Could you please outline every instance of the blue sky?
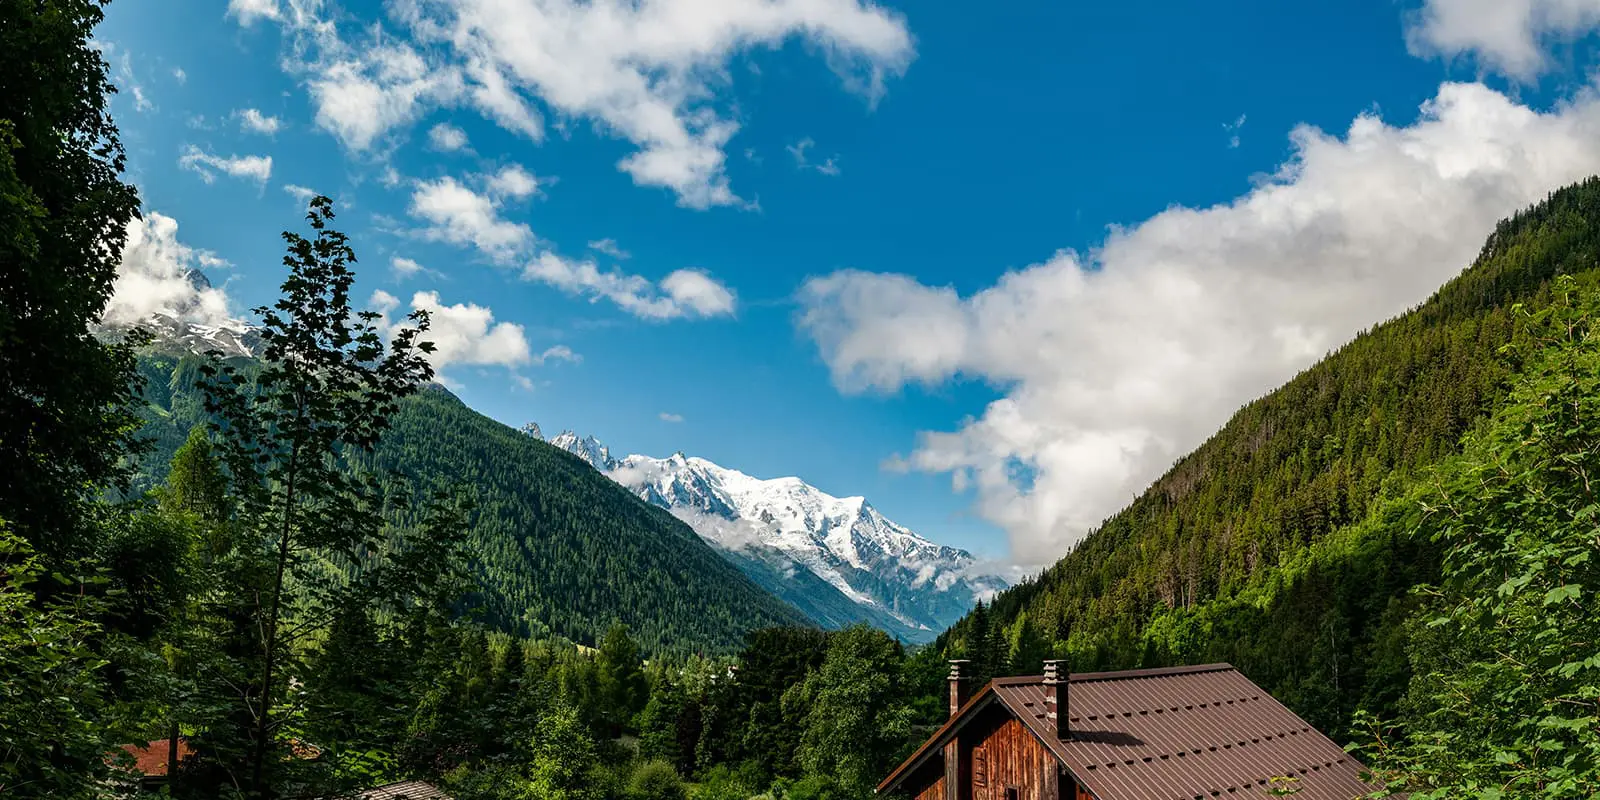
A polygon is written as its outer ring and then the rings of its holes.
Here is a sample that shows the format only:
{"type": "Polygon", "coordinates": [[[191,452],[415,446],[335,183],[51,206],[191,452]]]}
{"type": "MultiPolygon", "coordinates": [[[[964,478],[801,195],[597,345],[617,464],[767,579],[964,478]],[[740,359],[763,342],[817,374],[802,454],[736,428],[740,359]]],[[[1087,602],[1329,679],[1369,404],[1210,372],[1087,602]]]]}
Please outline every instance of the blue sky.
{"type": "Polygon", "coordinates": [[[299,224],[302,187],[333,195],[361,260],[362,295],[400,315],[416,298],[444,309],[451,342],[441,371],[465,402],[499,420],[595,434],[621,452],[689,452],[762,477],[796,474],[836,495],[858,494],[928,537],[1024,566],[1048,562],[1251,399],[1364,328],[1417,302],[1472,258],[1494,219],[1600,167],[1600,117],[1587,78],[1600,4],[1551,0],[1392,0],[984,4],[810,0],[578,4],[563,0],[232,0],[116,1],[98,35],[123,92],[113,103],[146,211],[163,215],[125,269],[154,278],[118,285],[128,314],[171,302],[202,318],[269,302],[281,277],[279,231],[299,224]],[[223,293],[200,305],[152,289],[174,265],[203,266],[223,293]]]}

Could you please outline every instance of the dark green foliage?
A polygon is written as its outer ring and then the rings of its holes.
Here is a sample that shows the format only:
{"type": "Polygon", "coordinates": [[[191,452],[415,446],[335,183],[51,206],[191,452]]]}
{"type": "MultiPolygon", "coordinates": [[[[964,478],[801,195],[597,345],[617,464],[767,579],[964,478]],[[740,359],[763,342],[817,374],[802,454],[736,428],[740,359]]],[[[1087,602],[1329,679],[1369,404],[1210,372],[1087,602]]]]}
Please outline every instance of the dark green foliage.
{"type": "Polygon", "coordinates": [[[804,711],[799,760],[807,774],[827,777],[844,790],[866,794],[886,774],[911,729],[911,716],[900,675],[904,654],[899,644],[880,631],[858,625],[830,635],[828,650],[822,665],[783,697],[786,710],[804,711]]]}
{"type": "MultiPolygon", "coordinates": [[[[248,368],[210,364],[201,367],[203,402],[219,441],[231,492],[230,546],[218,558],[212,611],[198,625],[217,639],[199,673],[219,676],[231,689],[211,695],[219,700],[196,741],[197,763],[183,782],[192,795],[241,789],[250,797],[266,797],[318,781],[290,751],[291,732],[300,725],[301,701],[292,698],[290,679],[338,662],[339,650],[378,644],[370,615],[403,612],[428,602],[451,584],[455,518],[446,504],[432,503],[425,538],[392,543],[383,512],[385,502],[404,505],[405,498],[386,497],[374,475],[346,467],[348,457],[373,448],[402,399],[433,374],[424,357],[432,345],[416,340],[428,329],[425,315],[383,343],[371,312],[356,313],[350,305],[354,255],[343,234],[331,228],[331,200],[313,198],[307,217],[314,238],[285,231],[287,275],[277,304],[254,310],[263,320],[264,360],[248,368]],[[392,544],[396,557],[383,557],[392,544]]],[[[216,513],[208,499],[216,470],[200,442],[191,440],[175,458],[177,483],[164,493],[191,505],[193,514],[216,513]]],[[[321,697],[355,698],[324,684],[321,697]]],[[[381,698],[381,683],[365,687],[366,692],[381,698]]],[[[331,725],[324,729],[334,736],[349,733],[331,725]]]]}
{"type": "Polygon", "coordinates": [[[685,800],[686,792],[681,779],[676,770],[671,764],[660,761],[646,761],[636,767],[629,779],[627,789],[628,800],[685,800]]]}
{"type": "Polygon", "coordinates": [[[614,732],[618,733],[633,721],[635,715],[642,710],[648,699],[648,687],[641,664],[639,648],[629,635],[626,624],[614,623],[599,644],[597,661],[599,698],[601,705],[607,712],[603,718],[605,725],[614,732]]]}
{"type": "Polygon", "coordinates": [[[128,348],[104,344],[89,334],[110,296],[129,221],[139,205],[134,188],[120,180],[125,156],[107,109],[110,87],[105,61],[89,41],[104,3],[91,0],[4,0],[0,2],[0,488],[0,517],[47,558],[82,556],[93,547],[82,503],[114,476],[135,420],[127,411],[132,358],[128,348]]]}
{"type": "MultiPolygon", "coordinates": [[[[1228,659],[1319,727],[1340,735],[1357,707],[1390,713],[1407,682],[1403,626],[1415,607],[1409,588],[1438,578],[1438,547],[1406,536],[1410,511],[1393,503],[1421,473],[1460,450],[1460,439],[1507,395],[1507,378],[1521,368],[1516,358],[1500,358],[1500,347],[1520,339],[1510,307],[1521,300],[1536,308],[1549,304],[1553,276],[1594,271],[1600,246],[1600,181],[1591,178],[1500,224],[1474,265],[1418,308],[1369,331],[1274,392],[1242,409],[1226,426],[1043,574],[1000,595],[988,610],[988,624],[1012,631],[1022,611],[1080,671],[1228,659]]],[[[948,631],[934,647],[952,655],[972,646],[976,613],[948,631]]]]}
{"type": "MultiPolygon", "coordinates": [[[[810,624],[796,611],[753,584],[675,517],[639,500],[577,458],[472,411],[442,388],[432,385],[401,401],[390,427],[372,455],[349,455],[350,466],[379,475],[389,493],[418,495],[465,486],[475,504],[467,525],[471,575],[479,590],[470,602],[489,626],[534,639],[559,636],[597,645],[613,621],[623,621],[646,653],[731,652],[749,629],[778,624],[810,624]]],[[[154,463],[180,445],[192,425],[207,422],[192,386],[183,384],[198,374],[196,359],[150,354],[139,361],[147,376],[144,434],[157,444],[142,471],[145,483],[164,479],[165,469],[154,463]]],[[[385,517],[394,525],[408,527],[421,523],[418,510],[392,506],[385,517]]]]}
{"type": "Polygon", "coordinates": [[[565,705],[560,705],[544,714],[534,734],[531,751],[533,760],[529,774],[528,791],[531,796],[551,800],[585,800],[599,796],[592,785],[591,774],[600,765],[591,735],[575,710],[565,705]]]}
{"type": "Polygon", "coordinates": [[[103,729],[108,698],[103,687],[107,663],[99,651],[101,601],[92,593],[53,593],[50,599],[39,598],[34,586],[47,576],[42,561],[25,540],[8,530],[0,520],[0,679],[0,796],[22,798],[95,798],[106,770],[104,762],[109,732],[103,729]]]}
{"type": "Polygon", "coordinates": [[[441,389],[431,389],[405,403],[377,453],[376,465],[402,475],[419,487],[453,480],[472,485],[477,506],[470,543],[487,624],[519,634],[540,637],[552,634],[597,644],[613,620],[622,620],[647,652],[729,652],[747,631],[771,624],[809,624],[799,613],[753,584],[675,517],[636,498],[574,456],[475,413],[441,389]]]}
{"type": "Polygon", "coordinates": [[[1600,796],[1600,601],[1600,487],[1595,483],[1600,447],[1600,292],[1567,279],[1558,286],[1559,301],[1533,315],[1516,354],[1526,362],[1507,403],[1482,430],[1468,438],[1464,455],[1449,461],[1420,481],[1421,532],[1445,546],[1443,581],[1422,589],[1428,608],[1413,624],[1410,649],[1413,672],[1400,729],[1380,739],[1378,757],[1392,789],[1419,800],[1460,797],[1573,798],[1600,796]]]}

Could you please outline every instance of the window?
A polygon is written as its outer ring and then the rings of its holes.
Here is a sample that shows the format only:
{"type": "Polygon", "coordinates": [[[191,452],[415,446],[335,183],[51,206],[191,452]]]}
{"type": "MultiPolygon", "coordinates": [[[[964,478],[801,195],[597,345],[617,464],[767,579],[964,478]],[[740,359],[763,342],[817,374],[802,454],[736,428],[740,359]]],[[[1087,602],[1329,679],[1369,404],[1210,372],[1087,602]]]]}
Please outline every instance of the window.
{"type": "Polygon", "coordinates": [[[1008,786],[1005,790],[1005,800],[1019,800],[1019,789],[1014,786],[1008,786]]]}
{"type": "Polygon", "coordinates": [[[987,756],[986,747],[980,746],[973,750],[973,767],[972,778],[974,787],[988,787],[987,756]]]}

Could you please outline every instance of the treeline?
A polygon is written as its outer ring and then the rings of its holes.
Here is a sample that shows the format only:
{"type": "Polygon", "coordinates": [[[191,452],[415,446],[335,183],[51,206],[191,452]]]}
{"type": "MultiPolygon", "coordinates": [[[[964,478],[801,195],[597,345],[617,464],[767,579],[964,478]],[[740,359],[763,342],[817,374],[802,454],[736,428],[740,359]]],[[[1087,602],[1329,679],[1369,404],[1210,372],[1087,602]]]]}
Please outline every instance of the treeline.
{"type": "MultiPolygon", "coordinates": [[[[1277,390],[1243,408],[1230,422],[1052,567],[995,598],[988,617],[1010,631],[1024,615],[1051,638],[1050,646],[1085,671],[1228,660],[1315,724],[1339,737],[1355,735],[1349,724],[1358,708],[1390,714],[1409,681],[1406,622],[1417,604],[1410,587],[1439,579],[1441,550],[1436,543],[1411,536],[1418,510],[1402,501],[1429,469],[1461,450],[1462,437],[1506,399],[1522,363],[1502,350],[1531,342],[1532,330],[1516,320],[1516,304],[1549,307],[1556,275],[1590,275],[1600,252],[1600,180],[1591,179],[1553,193],[1547,200],[1500,223],[1473,265],[1416,309],[1370,330],[1277,390]]],[[[967,646],[971,617],[946,632],[936,646],[952,654],[967,646]]]]}
{"type": "Polygon", "coordinates": [[[437,775],[458,798],[529,798],[620,800],[687,797],[705,800],[864,798],[926,727],[929,705],[900,646],[882,632],[861,626],[830,633],[808,628],[772,628],[754,632],[737,657],[715,660],[697,658],[639,661],[637,646],[620,625],[612,628],[594,653],[456,627],[432,642],[434,686],[415,706],[415,715],[373,746],[399,754],[410,772],[437,775]]]}
{"type": "MultiPolygon", "coordinates": [[[[473,501],[466,520],[468,562],[474,588],[462,607],[491,628],[531,639],[565,638],[578,642],[597,643],[613,620],[624,621],[648,653],[727,655],[739,649],[745,632],[763,627],[813,624],[802,614],[753,583],[675,517],[636,498],[565,451],[534,439],[473,411],[436,384],[402,399],[372,453],[350,453],[348,467],[372,472],[386,491],[417,495],[460,490],[473,501]]],[[[162,352],[158,347],[138,359],[144,380],[141,436],[153,442],[133,481],[135,491],[160,484],[168,458],[192,426],[210,423],[197,382],[205,359],[192,354],[162,352]]],[[[416,511],[394,507],[385,520],[408,530],[422,523],[416,511]]],[[[255,367],[241,360],[238,368],[247,371],[255,367]]]]}

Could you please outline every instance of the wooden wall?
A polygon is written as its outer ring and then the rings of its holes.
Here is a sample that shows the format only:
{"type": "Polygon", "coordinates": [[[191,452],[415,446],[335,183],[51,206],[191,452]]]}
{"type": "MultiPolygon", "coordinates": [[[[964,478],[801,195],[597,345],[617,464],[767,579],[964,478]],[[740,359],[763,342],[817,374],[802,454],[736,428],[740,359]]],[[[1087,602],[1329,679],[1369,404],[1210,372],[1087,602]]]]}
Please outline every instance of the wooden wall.
{"type": "Polygon", "coordinates": [[[985,727],[986,731],[970,750],[972,785],[971,800],[1013,800],[1007,789],[1015,789],[1015,800],[1061,800],[1058,762],[1021,722],[1007,715],[997,724],[985,727]]]}
{"type": "MultiPolygon", "coordinates": [[[[1054,757],[1023,724],[997,705],[983,711],[983,718],[973,720],[958,736],[961,778],[955,800],[1010,800],[1006,789],[1014,787],[1016,800],[1096,800],[1061,769],[1054,757]]],[[[944,758],[935,756],[904,781],[903,790],[915,800],[946,800],[947,772],[944,758]]]]}

